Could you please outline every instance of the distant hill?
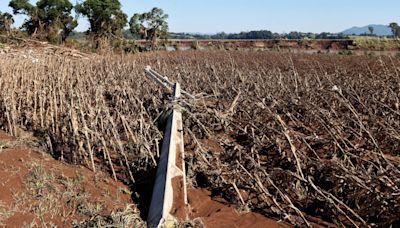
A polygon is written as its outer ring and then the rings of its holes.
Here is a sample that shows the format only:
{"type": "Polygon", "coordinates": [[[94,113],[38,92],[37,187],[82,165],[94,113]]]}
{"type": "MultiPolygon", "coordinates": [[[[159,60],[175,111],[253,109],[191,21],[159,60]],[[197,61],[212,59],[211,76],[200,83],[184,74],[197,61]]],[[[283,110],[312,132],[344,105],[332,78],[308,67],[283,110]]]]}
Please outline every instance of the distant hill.
{"type": "Polygon", "coordinates": [[[380,36],[387,36],[392,35],[392,32],[390,28],[386,25],[366,25],[368,26],[360,27],[353,27],[342,32],[345,35],[351,35],[355,34],[356,35],[369,34],[369,32],[368,27],[371,26],[374,28],[374,34],[380,36]]]}

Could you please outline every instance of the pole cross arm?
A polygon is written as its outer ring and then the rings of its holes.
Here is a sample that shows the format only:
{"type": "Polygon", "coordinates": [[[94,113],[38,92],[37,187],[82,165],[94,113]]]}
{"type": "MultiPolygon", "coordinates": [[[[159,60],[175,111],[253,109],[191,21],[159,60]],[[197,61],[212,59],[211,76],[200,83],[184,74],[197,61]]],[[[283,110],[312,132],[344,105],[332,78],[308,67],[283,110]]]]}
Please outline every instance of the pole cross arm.
{"type": "MultiPolygon", "coordinates": [[[[145,72],[146,76],[162,86],[170,90],[173,90],[174,84],[175,83],[170,82],[168,78],[167,77],[160,74],[154,70],[149,66],[146,66],[145,68],[145,72]]],[[[181,93],[191,99],[194,99],[197,98],[188,92],[181,89],[181,93]]]]}

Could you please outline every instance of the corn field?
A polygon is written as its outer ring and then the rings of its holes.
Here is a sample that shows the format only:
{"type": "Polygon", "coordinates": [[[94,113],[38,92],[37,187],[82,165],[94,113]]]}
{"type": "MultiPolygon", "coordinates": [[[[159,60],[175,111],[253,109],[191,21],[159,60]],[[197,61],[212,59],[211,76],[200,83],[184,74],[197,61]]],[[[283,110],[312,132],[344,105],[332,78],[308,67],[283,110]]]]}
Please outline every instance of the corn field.
{"type": "Polygon", "coordinates": [[[180,82],[183,89],[195,95],[197,99],[183,99],[181,103],[183,111],[186,160],[189,183],[195,187],[207,188],[215,195],[222,197],[242,211],[252,211],[299,226],[332,225],[355,227],[400,225],[400,61],[396,58],[382,57],[297,54],[266,52],[187,51],[170,53],[164,52],[127,55],[94,56],[80,59],[49,55],[44,55],[34,60],[17,56],[3,56],[0,60],[0,127],[16,137],[24,131],[32,132],[55,158],[76,164],[82,164],[94,171],[103,170],[115,178],[130,184],[138,182],[138,175],[156,167],[163,134],[156,125],[168,108],[169,91],[160,87],[144,75],[143,70],[147,64],[173,81],[180,82]]]}

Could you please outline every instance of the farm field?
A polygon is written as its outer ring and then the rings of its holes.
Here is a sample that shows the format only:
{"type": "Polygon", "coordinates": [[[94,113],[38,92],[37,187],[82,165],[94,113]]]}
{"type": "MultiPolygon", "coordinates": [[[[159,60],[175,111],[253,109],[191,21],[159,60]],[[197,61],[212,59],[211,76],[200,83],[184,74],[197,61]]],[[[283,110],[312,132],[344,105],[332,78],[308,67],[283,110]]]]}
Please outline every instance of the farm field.
{"type": "MultiPolygon", "coordinates": [[[[168,111],[168,92],[145,76],[143,70],[148,65],[171,80],[180,82],[183,89],[195,95],[196,99],[182,99],[182,105],[188,186],[194,192],[201,192],[223,205],[253,218],[257,216],[260,228],[268,222],[278,226],[312,226],[333,227],[400,226],[400,59],[387,56],[353,56],[268,52],[213,51],[159,52],[130,55],[79,55],[67,56],[35,50],[21,54],[0,54],[0,128],[17,138],[28,132],[39,142],[41,148],[57,160],[86,167],[86,175],[105,174],[110,178],[123,183],[132,198],[137,216],[129,221],[138,225],[146,218],[163,134],[159,127],[163,114],[168,111]]],[[[192,210],[184,226],[216,225],[228,212],[213,217],[218,211],[204,212],[192,210]]],[[[0,212],[0,225],[5,216],[0,212]]],[[[250,224],[237,222],[245,227],[250,224]]]]}

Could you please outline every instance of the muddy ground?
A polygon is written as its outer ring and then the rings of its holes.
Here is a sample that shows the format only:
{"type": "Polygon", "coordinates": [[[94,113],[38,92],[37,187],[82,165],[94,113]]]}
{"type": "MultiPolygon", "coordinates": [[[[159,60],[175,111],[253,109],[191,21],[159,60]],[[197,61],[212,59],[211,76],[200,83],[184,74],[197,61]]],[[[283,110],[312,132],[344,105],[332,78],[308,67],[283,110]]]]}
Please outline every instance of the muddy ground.
{"type": "MultiPolygon", "coordinates": [[[[115,181],[107,174],[100,172],[94,173],[90,170],[82,166],[69,164],[56,160],[39,148],[35,148],[20,139],[13,137],[0,130],[0,177],[2,181],[0,188],[0,227],[7,227],[97,227],[102,226],[125,227],[145,227],[146,225],[131,197],[132,192],[129,187],[121,182],[115,181]]],[[[238,212],[235,207],[222,199],[213,199],[210,192],[204,189],[196,189],[192,187],[188,192],[188,198],[189,206],[182,209],[187,211],[187,226],[208,227],[288,227],[288,224],[267,218],[257,213],[238,212]]]]}

